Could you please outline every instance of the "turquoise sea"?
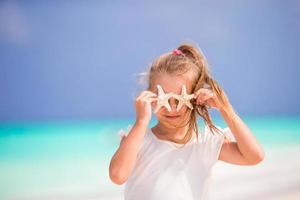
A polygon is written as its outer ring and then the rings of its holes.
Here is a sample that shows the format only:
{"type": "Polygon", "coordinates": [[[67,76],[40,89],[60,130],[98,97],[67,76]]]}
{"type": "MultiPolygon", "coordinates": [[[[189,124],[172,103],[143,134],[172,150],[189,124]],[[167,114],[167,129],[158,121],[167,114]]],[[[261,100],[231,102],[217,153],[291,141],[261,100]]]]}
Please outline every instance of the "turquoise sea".
{"type": "MultiPolygon", "coordinates": [[[[128,120],[70,121],[25,122],[21,123],[4,122],[0,123],[0,200],[13,199],[65,199],[74,197],[83,196],[91,198],[97,196],[103,196],[117,186],[111,183],[108,177],[108,168],[110,159],[120,143],[117,133],[121,128],[126,129],[129,124],[133,124],[134,120],[128,120]]],[[[300,145],[300,116],[247,116],[242,118],[253,132],[264,148],[270,149],[275,148],[283,148],[292,145],[300,145]]],[[[222,120],[216,118],[215,124],[225,128],[226,126],[222,120]]],[[[152,121],[150,127],[156,122],[152,121]]],[[[200,126],[204,123],[200,122],[200,126]]]]}

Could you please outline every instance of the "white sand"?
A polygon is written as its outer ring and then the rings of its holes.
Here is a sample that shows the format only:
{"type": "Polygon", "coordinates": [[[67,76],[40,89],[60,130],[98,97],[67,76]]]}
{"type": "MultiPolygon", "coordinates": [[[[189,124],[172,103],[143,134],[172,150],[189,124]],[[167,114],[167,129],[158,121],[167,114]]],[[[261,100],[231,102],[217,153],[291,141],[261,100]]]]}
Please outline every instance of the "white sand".
{"type": "Polygon", "coordinates": [[[239,166],[230,164],[220,161],[214,166],[213,173],[213,177],[211,195],[211,200],[254,200],[252,199],[261,200],[265,199],[268,200],[300,200],[300,162],[298,153],[300,153],[300,146],[289,146],[288,148],[272,149],[265,149],[266,153],[265,160],[257,165],[253,166],[239,166]]]}
{"type": "MultiPolygon", "coordinates": [[[[266,153],[265,160],[256,166],[241,166],[229,164],[220,161],[214,166],[212,176],[211,200],[296,200],[300,200],[300,162],[298,153],[300,153],[300,146],[290,146],[285,148],[279,147],[275,147],[278,149],[265,149],[266,153]]],[[[61,189],[64,193],[54,191],[49,194],[45,194],[16,198],[12,198],[10,199],[35,200],[39,199],[48,200],[52,199],[63,200],[123,200],[123,194],[124,184],[120,186],[114,184],[109,180],[108,173],[109,159],[105,159],[105,163],[100,168],[101,178],[98,173],[94,175],[99,177],[100,185],[95,189],[93,182],[89,183],[94,186],[90,189],[81,187],[81,191],[77,190],[67,191],[62,188],[61,189]]],[[[94,173],[98,170],[93,169],[94,173]]]]}

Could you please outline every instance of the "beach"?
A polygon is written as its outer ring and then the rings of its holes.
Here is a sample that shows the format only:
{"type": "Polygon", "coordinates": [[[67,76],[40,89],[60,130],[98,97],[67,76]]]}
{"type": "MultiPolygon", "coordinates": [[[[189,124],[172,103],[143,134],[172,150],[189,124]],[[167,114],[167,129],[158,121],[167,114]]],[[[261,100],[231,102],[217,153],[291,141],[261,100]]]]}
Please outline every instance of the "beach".
{"type": "Polygon", "coordinates": [[[239,166],[226,163],[220,161],[213,167],[212,185],[211,196],[213,200],[250,200],[254,199],[259,200],[296,200],[300,199],[300,161],[297,155],[300,151],[300,147],[297,145],[292,146],[276,148],[269,148],[265,149],[265,159],[257,165],[253,166],[239,166]]]}
{"type": "MultiPolygon", "coordinates": [[[[123,200],[124,185],[115,185],[109,178],[109,164],[111,158],[120,143],[117,133],[121,126],[125,130],[130,121],[110,122],[79,122],[57,123],[9,124],[1,124],[0,129],[0,199],[7,200],[86,200],[123,200]]],[[[300,118],[253,118],[248,120],[265,151],[265,159],[256,166],[240,166],[218,161],[212,169],[211,193],[211,200],[288,200],[300,200],[300,162],[298,154],[300,150],[300,129],[299,125],[300,118]]]]}

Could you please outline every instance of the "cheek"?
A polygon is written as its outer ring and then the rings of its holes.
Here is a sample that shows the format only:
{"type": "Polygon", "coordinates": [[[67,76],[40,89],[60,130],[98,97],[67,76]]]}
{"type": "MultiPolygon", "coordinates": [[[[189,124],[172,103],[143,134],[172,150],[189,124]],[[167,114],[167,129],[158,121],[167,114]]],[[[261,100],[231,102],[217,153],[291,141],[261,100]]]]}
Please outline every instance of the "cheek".
{"type": "Polygon", "coordinates": [[[163,107],[159,109],[157,113],[155,113],[155,114],[158,120],[159,119],[164,119],[165,117],[164,116],[166,111],[167,110],[163,107]]]}
{"type": "Polygon", "coordinates": [[[191,110],[187,107],[186,106],[179,111],[179,112],[182,118],[183,119],[189,116],[191,111],[191,110]]]}
{"type": "Polygon", "coordinates": [[[182,115],[183,115],[187,112],[189,108],[186,106],[182,106],[178,113],[182,115]]]}

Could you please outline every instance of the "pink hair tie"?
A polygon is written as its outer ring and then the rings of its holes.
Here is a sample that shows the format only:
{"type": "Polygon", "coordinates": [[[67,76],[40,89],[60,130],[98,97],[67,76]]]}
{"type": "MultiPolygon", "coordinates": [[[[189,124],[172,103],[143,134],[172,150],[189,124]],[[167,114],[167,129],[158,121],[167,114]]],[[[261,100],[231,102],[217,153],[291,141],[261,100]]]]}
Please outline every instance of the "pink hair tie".
{"type": "Polygon", "coordinates": [[[172,52],[173,54],[178,55],[183,55],[183,52],[182,51],[178,49],[174,49],[172,52]]]}

